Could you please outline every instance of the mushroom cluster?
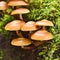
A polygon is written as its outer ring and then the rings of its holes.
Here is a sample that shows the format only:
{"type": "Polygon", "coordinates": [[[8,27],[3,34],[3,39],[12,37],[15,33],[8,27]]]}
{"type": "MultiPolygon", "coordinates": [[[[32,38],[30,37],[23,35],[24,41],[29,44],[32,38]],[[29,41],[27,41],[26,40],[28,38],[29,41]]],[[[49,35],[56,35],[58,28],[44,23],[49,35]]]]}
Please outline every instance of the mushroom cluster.
{"type": "MultiPolygon", "coordinates": [[[[5,29],[5,30],[12,31],[16,31],[16,33],[18,36],[18,38],[12,39],[11,44],[12,45],[17,46],[21,46],[23,48],[30,48],[28,49],[32,48],[31,44],[32,46],[33,44],[33,48],[38,46],[44,42],[44,41],[53,39],[53,35],[49,32],[47,31],[46,26],[53,26],[53,23],[51,21],[43,19],[44,20],[40,20],[36,22],[32,20],[33,21],[29,21],[25,22],[22,14],[26,14],[30,12],[28,9],[23,7],[23,6],[27,6],[30,5],[23,0],[9,0],[7,4],[8,7],[16,7],[16,9],[11,12],[11,14],[12,16],[17,15],[19,14],[19,18],[21,19],[16,19],[6,24],[5,29]],[[28,36],[26,39],[22,34],[21,31],[27,32],[28,31],[29,31],[28,36]]],[[[3,6],[6,5],[5,3],[3,6]]],[[[4,8],[3,10],[5,10],[4,8]]],[[[2,6],[2,8],[3,8],[3,7],[2,6]]],[[[0,8],[0,10],[1,10],[1,9],[0,8]]]]}
{"type": "Polygon", "coordinates": [[[53,35],[49,32],[46,30],[45,26],[53,26],[53,23],[50,21],[43,19],[45,20],[38,21],[37,20],[36,25],[42,27],[42,28],[43,29],[39,30],[33,34],[32,33],[31,39],[36,40],[44,41],[45,40],[49,40],[53,38],[53,35]]]}

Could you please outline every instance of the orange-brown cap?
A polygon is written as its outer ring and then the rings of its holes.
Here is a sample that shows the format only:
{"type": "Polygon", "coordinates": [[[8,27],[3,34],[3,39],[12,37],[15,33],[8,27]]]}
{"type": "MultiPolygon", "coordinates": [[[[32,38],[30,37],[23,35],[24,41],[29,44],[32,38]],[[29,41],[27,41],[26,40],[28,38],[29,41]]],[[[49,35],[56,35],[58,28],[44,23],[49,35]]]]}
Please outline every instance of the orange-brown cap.
{"type": "Polygon", "coordinates": [[[28,9],[24,8],[18,8],[20,9],[13,10],[11,14],[11,15],[20,14],[25,14],[30,12],[28,9]]]}
{"type": "Polygon", "coordinates": [[[37,28],[34,21],[30,21],[26,23],[21,27],[22,32],[23,31],[32,31],[37,30],[37,28]]]}
{"type": "Polygon", "coordinates": [[[0,4],[0,10],[6,10],[7,8],[7,3],[5,1],[1,1],[0,4]]]}
{"type": "Polygon", "coordinates": [[[27,46],[31,44],[32,43],[29,39],[25,38],[17,38],[15,39],[14,39],[11,41],[11,45],[18,46],[27,46]]]}
{"type": "Polygon", "coordinates": [[[31,39],[36,40],[42,41],[47,40],[53,39],[53,35],[49,32],[45,30],[38,30],[38,31],[31,35],[31,39]]]}
{"type": "Polygon", "coordinates": [[[19,20],[15,20],[11,22],[10,21],[7,25],[6,23],[5,30],[13,31],[20,30],[21,26],[21,23],[23,23],[19,20]]]}
{"type": "Polygon", "coordinates": [[[29,5],[27,3],[22,0],[13,0],[8,2],[8,6],[22,6],[20,5],[24,6],[29,5]]]}
{"type": "Polygon", "coordinates": [[[37,20],[36,25],[41,26],[53,26],[53,23],[50,21],[43,19],[45,20],[38,21],[37,20]]]}

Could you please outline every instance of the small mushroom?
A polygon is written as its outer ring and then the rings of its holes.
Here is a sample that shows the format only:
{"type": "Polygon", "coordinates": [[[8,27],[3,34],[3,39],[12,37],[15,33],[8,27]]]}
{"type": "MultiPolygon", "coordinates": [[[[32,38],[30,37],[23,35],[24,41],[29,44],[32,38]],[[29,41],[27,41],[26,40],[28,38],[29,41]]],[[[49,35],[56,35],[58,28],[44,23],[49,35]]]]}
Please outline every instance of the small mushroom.
{"type": "Polygon", "coordinates": [[[19,14],[20,19],[23,20],[22,14],[25,14],[31,12],[27,9],[25,8],[18,8],[20,9],[13,10],[11,14],[12,15],[19,14]]]}
{"type": "Polygon", "coordinates": [[[25,45],[26,46],[27,46],[31,44],[32,43],[29,39],[23,38],[15,38],[17,39],[13,39],[11,42],[11,45],[17,46],[21,46],[23,49],[25,45]]]}
{"type": "Polygon", "coordinates": [[[23,31],[29,31],[29,37],[30,39],[30,35],[33,33],[31,32],[37,30],[37,28],[34,21],[30,21],[26,23],[21,27],[22,32],[23,31]]]}
{"type": "Polygon", "coordinates": [[[45,26],[53,26],[53,23],[50,21],[44,19],[40,21],[39,21],[36,22],[37,27],[38,26],[43,26],[43,29],[45,29],[45,26]]]}
{"type": "Polygon", "coordinates": [[[21,28],[22,31],[32,31],[37,30],[37,28],[34,21],[28,21],[28,22],[24,24],[21,28]]]}
{"type": "Polygon", "coordinates": [[[28,5],[25,1],[21,0],[12,0],[8,2],[8,6],[27,6],[28,5]]]}
{"type": "Polygon", "coordinates": [[[20,30],[21,24],[20,26],[21,22],[20,20],[13,20],[15,21],[10,22],[5,26],[5,30],[13,31],[20,30]]]}
{"type": "Polygon", "coordinates": [[[41,41],[53,39],[53,35],[49,32],[45,30],[39,30],[37,31],[33,34],[31,35],[31,39],[39,41],[41,41]]]}
{"type": "Polygon", "coordinates": [[[7,9],[7,3],[4,1],[0,1],[0,10],[4,10],[3,11],[5,14],[5,10],[7,9]]]}
{"type": "Polygon", "coordinates": [[[20,31],[22,24],[23,26],[25,22],[19,20],[15,20],[11,22],[10,21],[7,25],[6,23],[5,30],[13,31],[17,31],[16,32],[19,37],[20,35],[23,36],[20,34],[19,33],[19,29],[20,31]]]}

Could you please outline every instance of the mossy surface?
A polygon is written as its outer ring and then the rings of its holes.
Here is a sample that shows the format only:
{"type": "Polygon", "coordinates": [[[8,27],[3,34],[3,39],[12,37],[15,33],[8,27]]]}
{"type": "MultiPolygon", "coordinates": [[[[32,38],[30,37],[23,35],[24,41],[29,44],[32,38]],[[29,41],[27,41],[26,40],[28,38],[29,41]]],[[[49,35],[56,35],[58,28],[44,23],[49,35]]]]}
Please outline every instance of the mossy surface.
{"type": "MultiPolygon", "coordinates": [[[[15,17],[10,15],[10,14],[13,9],[9,9],[5,12],[8,12],[8,14],[3,15],[3,13],[4,12],[0,11],[0,21],[1,19],[0,26],[0,33],[1,31],[0,36],[0,60],[60,60],[60,0],[38,0],[34,1],[36,0],[31,0],[30,4],[28,8],[29,8],[30,12],[29,14],[23,15],[23,17],[24,17],[26,21],[30,21],[31,20],[36,21],[40,20],[45,19],[49,20],[53,22],[54,26],[49,28],[47,26],[47,30],[51,32],[54,36],[54,39],[53,39],[49,41],[47,41],[43,44],[34,49],[30,50],[25,50],[20,47],[16,47],[11,45],[11,43],[10,43],[12,39],[17,37],[15,32],[10,32],[3,29],[5,28],[2,28],[6,25],[5,24],[9,22],[16,18],[17,19],[16,17],[14,18],[15,17]]],[[[26,34],[22,34],[26,37],[28,37],[24,35],[26,34]]]]}

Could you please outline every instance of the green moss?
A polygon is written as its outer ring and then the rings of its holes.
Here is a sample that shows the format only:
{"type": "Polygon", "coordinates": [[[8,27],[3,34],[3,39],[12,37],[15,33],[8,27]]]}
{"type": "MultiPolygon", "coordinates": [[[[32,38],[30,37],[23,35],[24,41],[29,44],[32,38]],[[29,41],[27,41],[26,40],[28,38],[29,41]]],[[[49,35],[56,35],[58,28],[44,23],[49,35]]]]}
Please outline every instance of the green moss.
{"type": "MultiPolygon", "coordinates": [[[[29,8],[30,12],[29,14],[26,15],[28,16],[24,15],[26,16],[28,21],[31,20],[38,21],[39,20],[46,19],[52,21],[54,25],[53,27],[49,27],[48,31],[49,31],[54,35],[54,39],[53,39],[50,41],[45,41],[47,42],[37,48],[38,52],[39,51],[37,55],[38,56],[34,56],[39,58],[36,60],[60,60],[60,53],[59,55],[60,51],[60,0],[30,0],[30,4],[28,8],[29,8]]],[[[9,15],[10,14],[12,10],[11,9],[7,9],[9,10],[5,11],[9,13],[6,15],[4,15],[2,19],[0,19],[1,20],[0,25],[1,29],[0,27],[0,32],[5,33],[7,33],[8,36],[7,30],[6,32],[4,29],[4,26],[9,22],[13,20],[13,17],[9,15]]],[[[10,47],[7,45],[6,48],[5,53],[0,52],[2,53],[1,54],[0,57],[1,55],[0,59],[2,59],[3,56],[4,56],[6,60],[7,55],[8,57],[7,60],[20,60],[19,56],[21,55],[18,56],[19,53],[19,50],[18,53],[16,52],[17,50],[15,52],[16,47],[15,50],[13,47],[12,52],[13,50],[16,54],[13,56],[17,55],[17,57],[11,58],[10,56],[9,58],[10,54],[11,53],[8,54],[7,51],[9,52],[10,51],[12,51],[10,50],[8,51],[8,49],[10,48],[7,48],[7,46],[10,47]],[[5,56],[2,54],[6,54],[6,56],[5,56]]],[[[36,53],[35,51],[34,55],[36,53]]],[[[33,57],[32,55],[31,59],[33,57]]],[[[21,59],[24,60],[26,59],[21,59]]]]}

